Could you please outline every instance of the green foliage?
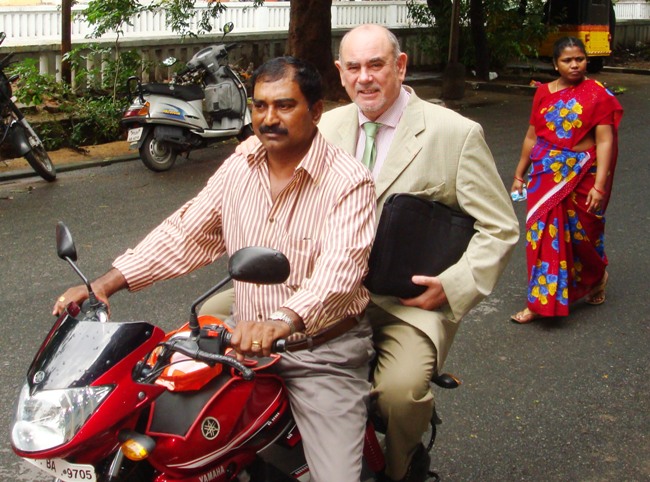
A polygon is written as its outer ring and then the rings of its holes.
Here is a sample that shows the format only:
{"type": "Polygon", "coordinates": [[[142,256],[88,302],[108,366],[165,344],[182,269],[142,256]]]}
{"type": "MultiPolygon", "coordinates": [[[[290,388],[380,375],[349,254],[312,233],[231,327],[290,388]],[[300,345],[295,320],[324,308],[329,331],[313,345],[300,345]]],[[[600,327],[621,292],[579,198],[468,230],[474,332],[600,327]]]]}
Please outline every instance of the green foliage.
{"type": "Polygon", "coordinates": [[[150,10],[154,10],[154,4],[141,4],[134,0],[91,0],[86,7],[79,15],[85,18],[94,31],[89,35],[93,38],[97,38],[107,33],[113,32],[119,36],[123,34],[124,28],[128,25],[133,25],[131,19],[138,16],[142,12],[150,10]]]}
{"type": "MultiPolygon", "coordinates": [[[[118,80],[120,87],[126,84],[126,78],[136,72],[135,65],[139,65],[139,56],[134,52],[128,52],[118,57],[119,61],[108,62],[105,78],[100,80],[99,67],[77,76],[76,81],[88,81],[97,75],[100,88],[91,91],[87,91],[82,95],[74,95],[66,84],[56,82],[54,76],[39,74],[37,60],[30,58],[12,65],[8,72],[20,75],[14,92],[19,102],[39,107],[45,104],[56,105],[61,114],[56,116],[49,114],[41,115],[38,130],[47,150],[52,150],[64,147],[80,147],[86,145],[93,145],[116,140],[121,134],[119,123],[129,99],[115,95],[113,87],[118,80]]],[[[79,48],[71,57],[72,65],[80,71],[83,57],[79,48]]]]}
{"type": "Polygon", "coordinates": [[[125,101],[115,101],[110,97],[98,97],[100,98],[87,99],[77,104],[77,108],[76,115],[71,118],[72,124],[72,132],[70,136],[70,142],[74,146],[94,145],[114,141],[120,137],[121,130],[120,125],[120,119],[126,107],[125,101]]]}
{"type": "Polygon", "coordinates": [[[41,140],[42,140],[47,151],[56,150],[65,147],[69,145],[68,134],[65,127],[62,123],[55,120],[53,116],[46,118],[35,127],[41,140]]]}
{"type": "Polygon", "coordinates": [[[116,98],[118,93],[126,84],[127,78],[139,74],[141,70],[149,67],[149,63],[144,63],[137,50],[119,51],[115,48],[99,44],[90,44],[74,48],[66,57],[75,73],[74,81],[77,86],[85,86],[92,91],[98,91],[102,94],[109,94],[116,98]]]}
{"type": "Polygon", "coordinates": [[[41,105],[47,100],[53,99],[58,100],[62,99],[69,93],[69,89],[58,83],[53,75],[44,75],[39,72],[38,60],[34,58],[27,58],[20,62],[14,63],[6,70],[9,75],[19,74],[19,76],[14,93],[18,101],[26,105],[41,105]]]}
{"type": "MultiPolygon", "coordinates": [[[[88,22],[93,29],[91,37],[97,38],[107,33],[113,32],[119,36],[123,34],[125,26],[132,25],[132,20],[145,11],[158,12],[166,16],[166,21],[173,31],[183,37],[188,36],[197,36],[202,33],[211,32],[213,28],[214,19],[218,19],[227,7],[220,1],[207,1],[207,8],[202,11],[197,20],[195,7],[199,0],[154,0],[150,1],[142,0],[90,0],[86,9],[80,13],[88,22]],[[195,24],[197,29],[193,30],[195,24]]],[[[265,0],[253,0],[253,7],[261,6],[265,0]]]]}
{"type": "MultiPolygon", "coordinates": [[[[491,69],[499,69],[514,59],[522,59],[529,55],[534,55],[539,44],[548,31],[542,20],[542,11],[544,0],[528,0],[525,17],[521,17],[518,11],[520,2],[516,0],[483,0],[485,12],[488,47],[490,54],[491,69]]],[[[447,56],[449,27],[445,25],[436,25],[435,20],[427,5],[413,0],[408,0],[407,4],[410,20],[417,26],[428,26],[432,29],[422,36],[422,45],[439,63],[445,63],[447,56]]],[[[466,66],[471,68],[475,62],[475,49],[472,43],[468,12],[469,0],[463,0],[460,11],[459,60],[466,66]]]]}
{"type": "Polygon", "coordinates": [[[435,19],[431,11],[426,4],[421,3],[416,0],[407,0],[408,19],[415,27],[428,27],[427,31],[418,34],[418,39],[424,53],[432,57],[436,63],[440,63],[445,58],[444,51],[444,43],[438,34],[441,29],[435,28],[435,19]]]}
{"type": "Polygon", "coordinates": [[[548,33],[548,29],[542,21],[543,0],[528,0],[526,15],[522,18],[518,11],[518,2],[499,0],[489,0],[485,1],[487,20],[487,31],[492,67],[496,69],[504,67],[508,62],[515,60],[522,60],[529,56],[536,55],[537,48],[548,33]]]}

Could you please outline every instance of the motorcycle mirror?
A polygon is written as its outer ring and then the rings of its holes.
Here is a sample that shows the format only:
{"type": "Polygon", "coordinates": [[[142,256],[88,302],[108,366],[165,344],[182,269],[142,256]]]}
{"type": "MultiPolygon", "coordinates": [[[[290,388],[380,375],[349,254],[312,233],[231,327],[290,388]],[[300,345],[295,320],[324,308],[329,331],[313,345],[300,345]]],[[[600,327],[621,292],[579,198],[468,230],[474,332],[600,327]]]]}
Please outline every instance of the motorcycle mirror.
{"type": "Polygon", "coordinates": [[[228,34],[234,30],[234,24],[231,20],[230,22],[227,22],[223,27],[223,29],[224,35],[228,34]]]}
{"type": "Polygon", "coordinates": [[[88,291],[88,299],[90,308],[95,310],[102,305],[95,296],[90,283],[86,277],[76,265],[75,262],[77,259],[77,251],[70,231],[66,225],[61,221],[58,221],[56,228],[56,236],[57,252],[58,256],[69,264],[82,280],[88,291]]]}
{"type": "Polygon", "coordinates": [[[239,281],[260,284],[275,284],[283,282],[288,278],[290,271],[290,265],[288,260],[284,254],[279,251],[270,248],[258,247],[248,247],[239,250],[230,257],[228,265],[228,270],[232,279],[239,281]]]}
{"type": "Polygon", "coordinates": [[[228,264],[229,275],[195,301],[191,307],[189,326],[193,338],[199,337],[200,329],[196,308],[201,303],[220,289],[232,279],[239,281],[260,284],[275,284],[283,282],[288,278],[290,271],[290,263],[284,254],[277,250],[263,247],[246,247],[235,252],[230,258],[228,264]]]}
{"type": "Polygon", "coordinates": [[[59,221],[56,227],[56,237],[57,253],[58,257],[64,260],[69,259],[73,261],[77,261],[77,252],[71,233],[68,228],[63,222],[59,221]]]}
{"type": "Polygon", "coordinates": [[[177,62],[177,59],[174,57],[166,57],[162,62],[165,66],[169,67],[173,65],[177,62]]]}

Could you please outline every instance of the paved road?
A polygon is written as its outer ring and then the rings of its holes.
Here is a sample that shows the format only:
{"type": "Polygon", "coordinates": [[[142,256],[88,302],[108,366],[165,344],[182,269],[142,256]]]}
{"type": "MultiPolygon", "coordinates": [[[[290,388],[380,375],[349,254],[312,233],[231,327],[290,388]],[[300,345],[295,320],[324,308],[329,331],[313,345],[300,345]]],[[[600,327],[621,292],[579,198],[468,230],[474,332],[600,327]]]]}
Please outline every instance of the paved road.
{"type": "MultiPolygon", "coordinates": [[[[459,389],[438,394],[439,411],[443,420],[432,464],[445,481],[650,481],[648,350],[650,343],[648,304],[648,218],[646,193],[650,179],[646,153],[650,152],[650,138],[646,121],[650,103],[649,77],[601,74],[601,80],[629,88],[620,99],[626,111],[620,135],[621,152],[614,196],[608,214],[607,247],[611,265],[607,303],[599,307],[577,305],[569,319],[519,326],[508,322],[508,316],[523,305],[525,294],[524,246],[521,241],[495,293],[465,319],[445,368],[465,381],[459,389]]],[[[55,297],[67,286],[78,281],[72,271],[54,255],[54,228],[56,220],[65,220],[77,240],[80,267],[91,277],[101,274],[116,255],[139,240],[165,216],[198,191],[218,163],[210,159],[224,157],[233,147],[228,145],[216,151],[203,151],[192,160],[180,162],[171,172],[155,175],[136,162],[64,173],[51,185],[35,179],[0,184],[0,237],[3,280],[0,292],[3,361],[0,379],[0,400],[5,409],[0,415],[0,431],[5,434],[0,450],[0,480],[47,481],[12,454],[8,438],[16,395],[30,360],[53,320],[48,314],[55,297]]],[[[168,330],[186,319],[189,303],[223,274],[224,263],[218,263],[184,279],[166,282],[138,294],[120,293],[112,299],[115,318],[153,320],[168,330]]],[[[487,138],[507,186],[519,154],[530,107],[530,97],[505,94],[474,103],[462,113],[484,124],[487,138]]],[[[524,205],[515,206],[523,226],[524,205]]]]}

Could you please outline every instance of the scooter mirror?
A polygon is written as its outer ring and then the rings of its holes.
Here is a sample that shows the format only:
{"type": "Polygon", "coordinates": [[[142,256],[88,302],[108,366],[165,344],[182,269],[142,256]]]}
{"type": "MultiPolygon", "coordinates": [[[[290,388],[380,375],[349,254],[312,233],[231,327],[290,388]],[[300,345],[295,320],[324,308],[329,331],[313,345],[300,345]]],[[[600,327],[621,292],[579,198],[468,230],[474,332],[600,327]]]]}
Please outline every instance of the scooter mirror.
{"type": "Polygon", "coordinates": [[[234,23],[232,22],[227,22],[223,27],[223,29],[224,35],[228,34],[234,30],[234,23]]]}
{"type": "Polygon", "coordinates": [[[173,65],[177,62],[177,59],[174,57],[167,57],[169,58],[165,58],[162,62],[165,66],[169,67],[173,65]]]}
{"type": "Polygon", "coordinates": [[[63,222],[59,221],[56,227],[56,237],[57,253],[58,257],[64,260],[68,260],[77,261],[77,254],[75,245],[70,232],[67,226],[63,222]]]}
{"type": "Polygon", "coordinates": [[[275,284],[283,282],[288,278],[290,271],[290,263],[284,254],[279,251],[270,248],[260,247],[247,247],[239,250],[232,255],[229,260],[228,267],[229,274],[234,280],[259,284],[275,284]]]}

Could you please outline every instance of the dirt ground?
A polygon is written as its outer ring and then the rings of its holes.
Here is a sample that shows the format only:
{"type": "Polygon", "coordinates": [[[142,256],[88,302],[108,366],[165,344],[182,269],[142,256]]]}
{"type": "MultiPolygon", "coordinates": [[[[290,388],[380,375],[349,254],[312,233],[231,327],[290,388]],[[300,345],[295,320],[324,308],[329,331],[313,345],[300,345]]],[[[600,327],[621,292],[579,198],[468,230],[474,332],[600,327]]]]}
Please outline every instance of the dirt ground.
{"type": "MultiPolygon", "coordinates": [[[[119,157],[131,154],[135,155],[137,152],[129,150],[128,144],[124,139],[106,144],[84,147],[78,150],[67,148],[47,152],[56,166],[79,163],[99,158],[104,159],[119,157]]],[[[0,173],[20,169],[26,169],[30,167],[24,158],[16,158],[14,159],[4,159],[0,161],[0,173]]]]}

